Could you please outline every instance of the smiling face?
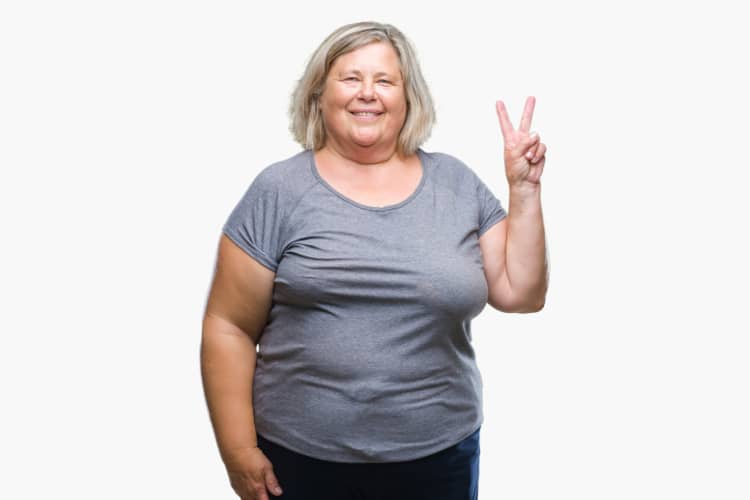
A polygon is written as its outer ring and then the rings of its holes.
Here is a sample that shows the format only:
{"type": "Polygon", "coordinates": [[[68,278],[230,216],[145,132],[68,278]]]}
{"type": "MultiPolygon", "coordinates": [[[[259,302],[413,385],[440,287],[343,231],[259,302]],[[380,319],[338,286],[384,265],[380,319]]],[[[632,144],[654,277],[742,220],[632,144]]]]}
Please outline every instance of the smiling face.
{"type": "Polygon", "coordinates": [[[320,100],[320,107],[326,132],[326,147],[331,147],[344,154],[349,155],[375,150],[386,152],[396,150],[399,133],[406,118],[407,105],[398,56],[391,44],[384,42],[374,42],[339,56],[330,68],[320,100]]]}

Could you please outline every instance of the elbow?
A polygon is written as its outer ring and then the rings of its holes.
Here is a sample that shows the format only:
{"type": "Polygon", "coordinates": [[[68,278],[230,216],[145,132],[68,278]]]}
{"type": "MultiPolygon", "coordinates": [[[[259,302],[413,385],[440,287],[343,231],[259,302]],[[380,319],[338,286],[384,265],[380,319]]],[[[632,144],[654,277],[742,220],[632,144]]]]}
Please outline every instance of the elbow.
{"type": "Polygon", "coordinates": [[[544,288],[540,294],[536,297],[534,301],[532,301],[530,309],[531,310],[527,311],[532,313],[541,311],[544,308],[546,301],[547,286],[545,284],[544,288]]]}
{"type": "Polygon", "coordinates": [[[524,313],[533,313],[541,311],[544,307],[546,302],[547,286],[546,280],[544,284],[534,295],[530,296],[527,302],[527,307],[524,313]]]}
{"type": "Polygon", "coordinates": [[[545,304],[544,298],[541,301],[521,303],[500,303],[490,302],[490,305],[497,310],[506,313],[512,313],[525,314],[538,312],[542,310],[545,304]]]}
{"type": "Polygon", "coordinates": [[[530,290],[520,291],[507,288],[494,290],[497,293],[490,293],[488,302],[494,309],[507,313],[519,313],[523,314],[539,312],[544,308],[546,300],[546,294],[547,288],[540,288],[530,290]]]}
{"type": "Polygon", "coordinates": [[[523,314],[535,313],[540,311],[544,308],[546,299],[544,295],[539,298],[534,300],[529,300],[519,304],[514,308],[510,311],[512,312],[523,314]]]}
{"type": "Polygon", "coordinates": [[[528,313],[533,313],[541,311],[544,307],[545,303],[545,299],[543,297],[542,300],[536,302],[530,305],[530,306],[525,310],[521,312],[528,313]]]}

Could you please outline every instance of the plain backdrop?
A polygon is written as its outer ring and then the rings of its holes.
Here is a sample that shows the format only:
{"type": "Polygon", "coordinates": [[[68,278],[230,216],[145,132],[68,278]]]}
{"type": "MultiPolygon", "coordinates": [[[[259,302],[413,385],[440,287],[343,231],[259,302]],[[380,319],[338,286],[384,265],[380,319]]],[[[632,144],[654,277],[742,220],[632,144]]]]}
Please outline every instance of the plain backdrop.
{"type": "Polygon", "coordinates": [[[413,41],[437,106],[438,122],[424,150],[449,152],[467,162],[507,206],[501,137],[493,102],[504,99],[516,126],[527,95],[538,98],[532,126],[548,146],[542,193],[552,277],[546,307],[535,315],[502,314],[488,306],[473,322],[474,344],[483,378],[485,420],[481,434],[480,498],[518,500],[583,499],[750,499],[750,339],[746,310],[748,207],[745,196],[748,124],[747,25],[735,2],[491,2],[409,3],[405,2],[73,1],[64,2],[8,1],[0,6],[0,177],[2,332],[0,351],[2,498],[235,499],[218,454],[203,397],[199,366],[200,327],[222,224],[255,175],[265,166],[300,151],[287,130],[288,97],[314,48],[337,26],[363,19],[394,23],[413,41]]]}

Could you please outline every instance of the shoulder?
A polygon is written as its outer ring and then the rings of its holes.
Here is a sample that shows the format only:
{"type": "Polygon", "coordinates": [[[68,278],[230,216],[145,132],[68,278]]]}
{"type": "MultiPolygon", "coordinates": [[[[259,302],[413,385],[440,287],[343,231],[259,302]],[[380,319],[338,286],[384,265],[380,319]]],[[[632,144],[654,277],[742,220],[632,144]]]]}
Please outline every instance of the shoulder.
{"type": "Polygon", "coordinates": [[[256,190],[269,191],[279,193],[285,192],[289,194],[293,193],[298,186],[305,186],[309,184],[309,150],[303,150],[287,158],[277,161],[266,166],[261,169],[253,180],[252,185],[256,190]]]}
{"type": "Polygon", "coordinates": [[[311,150],[303,150],[291,156],[263,167],[256,175],[250,183],[245,192],[244,199],[249,200],[262,200],[265,205],[273,204],[276,210],[286,213],[293,209],[314,186],[316,182],[310,168],[311,150]]]}
{"type": "Polygon", "coordinates": [[[433,168],[435,182],[440,185],[448,188],[459,194],[467,193],[471,194],[476,188],[478,177],[474,170],[463,161],[455,156],[444,152],[429,152],[421,151],[431,163],[433,168]]]}
{"type": "Polygon", "coordinates": [[[246,186],[244,193],[238,203],[236,210],[254,214],[258,217],[271,215],[284,219],[298,204],[315,183],[309,167],[308,157],[309,150],[304,150],[287,158],[269,164],[261,169],[246,186]]]}

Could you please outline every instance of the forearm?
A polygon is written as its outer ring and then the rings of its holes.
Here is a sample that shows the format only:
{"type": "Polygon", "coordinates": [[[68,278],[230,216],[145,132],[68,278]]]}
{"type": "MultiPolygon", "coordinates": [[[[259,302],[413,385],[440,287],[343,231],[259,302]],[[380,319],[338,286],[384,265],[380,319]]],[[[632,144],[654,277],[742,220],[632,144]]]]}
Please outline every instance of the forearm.
{"type": "Polygon", "coordinates": [[[203,321],[203,330],[200,356],[204,393],[219,450],[224,461],[233,454],[257,445],[252,402],[252,389],[256,360],[255,344],[249,336],[239,328],[220,318],[206,316],[203,321]]]}
{"type": "Polygon", "coordinates": [[[524,310],[536,311],[543,307],[548,284],[548,268],[544,227],[542,213],[540,183],[530,187],[523,188],[511,187],[509,194],[508,227],[506,246],[506,271],[509,285],[515,302],[524,310]]]}

